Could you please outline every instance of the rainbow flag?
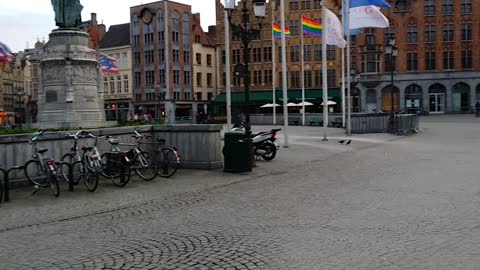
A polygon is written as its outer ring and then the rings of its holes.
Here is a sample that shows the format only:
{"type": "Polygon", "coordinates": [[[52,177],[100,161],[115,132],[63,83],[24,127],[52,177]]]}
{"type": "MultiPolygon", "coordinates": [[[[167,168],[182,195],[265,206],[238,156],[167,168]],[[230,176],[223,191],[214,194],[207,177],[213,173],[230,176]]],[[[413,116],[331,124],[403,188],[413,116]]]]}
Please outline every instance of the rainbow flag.
{"type": "Polygon", "coordinates": [[[323,28],[322,23],[316,21],[310,18],[303,16],[302,17],[302,22],[303,34],[304,34],[316,37],[321,37],[323,28]]]}
{"type": "MultiPolygon", "coordinates": [[[[278,38],[277,39],[281,38],[281,26],[277,23],[273,22],[272,26],[272,30],[273,32],[274,38],[278,38]]],[[[288,27],[285,27],[285,32],[286,38],[291,38],[291,33],[288,27]]]]}

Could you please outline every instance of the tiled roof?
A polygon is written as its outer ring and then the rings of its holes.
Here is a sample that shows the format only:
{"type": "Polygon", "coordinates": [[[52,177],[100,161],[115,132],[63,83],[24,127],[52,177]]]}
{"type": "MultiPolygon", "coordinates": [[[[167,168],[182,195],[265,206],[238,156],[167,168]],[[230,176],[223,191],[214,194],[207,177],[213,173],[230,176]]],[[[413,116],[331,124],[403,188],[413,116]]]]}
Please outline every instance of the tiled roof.
{"type": "Polygon", "coordinates": [[[103,38],[100,43],[100,48],[108,48],[124,46],[130,45],[130,23],[126,23],[124,24],[114,25],[110,26],[109,30],[108,31],[103,38]]]}

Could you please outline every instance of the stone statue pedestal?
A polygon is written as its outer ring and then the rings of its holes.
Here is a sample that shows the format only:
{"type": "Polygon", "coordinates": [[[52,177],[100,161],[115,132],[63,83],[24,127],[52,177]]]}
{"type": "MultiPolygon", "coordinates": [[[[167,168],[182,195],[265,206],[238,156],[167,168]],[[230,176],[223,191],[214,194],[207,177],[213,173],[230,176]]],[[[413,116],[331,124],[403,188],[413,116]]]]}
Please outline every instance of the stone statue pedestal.
{"type": "Polygon", "coordinates": [[[98,66],[96,53],[88,48],[88,33],[76,29],[56,29],[50,35],[50,39],[40,65],[40,81],[38,105],[40,128],[89,128],[106,126],[103,93],[103,81],[101,71],[98,66]]]}

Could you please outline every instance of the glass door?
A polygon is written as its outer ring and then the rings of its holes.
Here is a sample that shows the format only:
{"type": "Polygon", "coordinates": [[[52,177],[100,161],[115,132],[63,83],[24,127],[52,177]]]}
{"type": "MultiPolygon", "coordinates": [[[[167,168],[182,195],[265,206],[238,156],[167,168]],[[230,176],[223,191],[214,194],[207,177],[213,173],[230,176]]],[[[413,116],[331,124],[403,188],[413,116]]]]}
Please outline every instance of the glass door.
{"type": "Polygon", "coordinates": [[[430,112],[433,113],[444,113],[445,111],[445,94],[443,93],[433,93],[429,95],[430,105],[430,112]]]}

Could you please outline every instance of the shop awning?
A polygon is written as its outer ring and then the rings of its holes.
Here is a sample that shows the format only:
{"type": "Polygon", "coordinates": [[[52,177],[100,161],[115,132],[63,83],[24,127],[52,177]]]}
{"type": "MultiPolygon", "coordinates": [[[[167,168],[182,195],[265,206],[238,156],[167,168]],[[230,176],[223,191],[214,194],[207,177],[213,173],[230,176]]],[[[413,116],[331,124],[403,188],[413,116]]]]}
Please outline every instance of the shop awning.
{"type": "MultiPolygon", "coordinates": [[[[250,91],[250,102],[253,104],[261,103],[263,104],[268,103],[272,103],[272,91],[250,91]]],[[[314,103],[322,103],[322,89],[309,89],[305,91],[305,100],[314,103]]],[[[297,103],[302,101],[302,93],[301,89],[293,89],[288,91],[288,102],[293,102],[297,103]]],[[[232,103],[245,103],[245,92],[232,92],[231,99],[232,97],[232,103]]],[[[340,100],[341,92],[339,88],[329,88],[328,93],[329,99],[340,100]]],[[[226,103],[226,93],[222,93],[215,97],[214,102],[221,103],[226,103]]],[[[283,100],[283,95],[281,90],[277,90],[276,95],[277,103],[281,104],[283,100]]]]}

